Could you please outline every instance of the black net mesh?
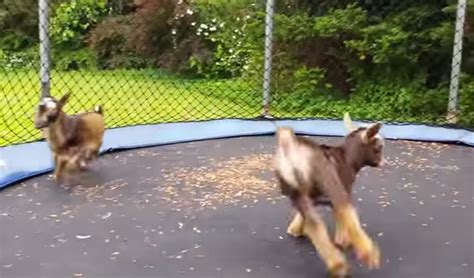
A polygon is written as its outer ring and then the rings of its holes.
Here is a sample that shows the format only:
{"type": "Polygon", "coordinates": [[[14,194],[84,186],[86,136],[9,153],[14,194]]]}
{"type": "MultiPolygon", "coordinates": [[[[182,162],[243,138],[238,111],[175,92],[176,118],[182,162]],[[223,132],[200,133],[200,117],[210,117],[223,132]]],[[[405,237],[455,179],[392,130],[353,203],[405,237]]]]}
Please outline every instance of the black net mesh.
{"type": "Polygon", "coordinates": [[[271,78],[268,103],[264,101],[265,41],[266,1],[262,0],[114,0],[47,1],[49,26],[40,26],[38,0],[0,0],[0,63],[0,93],[1,97],[0,146],[38,140],[41,135],[33,126],[33,113],[41,94],[40,69],[40,45],[45,46],[50,54],[50,95],[58,97],[69,91],[73,94],[65,110],[69,113],[91,110],[97,103],[104,107],[108,128],[133,125],[229,118],[258,118],[263,112],[274,118],[340,118],[347,110],[355,119],[442,124],[450,123],[466,127],[474,127],[474,79],[472,26],[468,7],[465,19],[456,29],[457,16],[464,18],[455,1],[345,0],[321,1],[297,0],[275,1],[271,51],[271,78]],[[46,29],[51,43],[47,44],[38,36],[38,24],[40,31],[46,29]],[[457,64],[462,65],[460,73],[451,70],[457,64]],[[456,81],[459,77],[459,91],[456,81]]]}

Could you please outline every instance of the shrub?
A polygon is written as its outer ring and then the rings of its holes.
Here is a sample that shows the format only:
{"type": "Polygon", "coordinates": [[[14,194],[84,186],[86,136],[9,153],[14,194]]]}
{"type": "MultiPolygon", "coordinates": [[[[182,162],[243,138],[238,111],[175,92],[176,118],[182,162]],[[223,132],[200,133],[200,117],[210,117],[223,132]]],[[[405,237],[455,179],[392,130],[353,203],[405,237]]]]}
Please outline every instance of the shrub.
{"type": "Polygon", "coordinates": [[[216,78],[224,78],[240,76],[247,66],[251,51],[247,37],[247,29],[255,12],[255,5],[246,5],[254,1],[248,1],[224,3],[208,1],[199,1],[193,6],[183,3],[177,6],[176,14],[172,21],[173,29],[172,33],[174,45],[172,53],[167,53],[167,62],[175,59],[179,61],[179,66],[174,65],[175,68],[179,68],[181,72],[201,77],[216,78]],[[234,16],[229,17],[230,13],[234,16]]]}
{"type": "Polygon", "coordinates": [[[11,70],[14,69],[37,69],[39,65],[39,47],[32,47],[22,51],[5,51],[0,49],[0,67],[11,70]]]}
{"type": "Polygon", "coordinates": [[[132,50],[131,42],[127,41],[132,31],[130,24],[130,16],[118,16],[114,17],[108,18],[99,24],[91,33],[89,39],[89,44],[91,48],[97,56],[98,60],[98,66],[105,69],[126,68],[141,68],[147,65],[145,58],[134,52],[132,50]]]}
{"type": "Polygon", "coordinates": [[[459,96],[459,107],[460,115],[459,119],[461,125],[469,127],[474,127],[474,76],[463,75],[460,85],[461,84],[459,96]]]}
{"type": "Polygon", "coordinates": [[[63,3],[58,7],[51,21],[51,30],[50,32],[53,44],[63,49],[79,49],[85,46],[85,39],[89,31],[103,18],[111,11],[106,5],[107,0],[101,0],[97,1],[93,0],[71,0],[73,1],[63,3]]]}
{"type": "Polygon", "coordinates": [[[173,17],[176,6],[176,1],[172,0],[142,0],[136,1],[137,5],[136,10],[131,19],[131,25],[134,31],[127,34],[127,40],[134,51],[138,54],[152,58],[152,57],[156,58],[172,47],[171,26],[170,21],[173,17]]]}
{"type": "Polygon", "coordinates": [[[11,31],[12,32],[7,32],[1,35],[0,40],[0,48],[7,51],[20,51],[24,49],[32,46],[34,42],[34,39],[30,36],[19,32],[11,31]]]}
{"type": "Polygon", "coordinates": [[[58,70],[67,71],[93,69],[97,68],[97,59],[96,55],[86,48],[83,48],[78,50],[53,50],[52,56],[54,57],[53,62],[53,67],[58,70]]]}

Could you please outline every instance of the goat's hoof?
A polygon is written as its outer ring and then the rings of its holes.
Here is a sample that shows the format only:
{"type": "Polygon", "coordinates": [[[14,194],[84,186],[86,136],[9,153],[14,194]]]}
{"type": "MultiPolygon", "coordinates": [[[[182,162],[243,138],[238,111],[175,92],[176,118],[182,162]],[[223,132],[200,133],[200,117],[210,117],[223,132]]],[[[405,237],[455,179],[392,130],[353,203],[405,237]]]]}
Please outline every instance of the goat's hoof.
{"type": "Polygon", "coordinates": [[[355,251],[359,260],[366,264],[369,269],[378,269],[380,266],[381,254],[380,250],[378,246],[374,241],[368,240],[366,243],[365,241],[362,247],[355,251]]]}
{"type": "Polygon", "coordinates": [[[88,165],[85,163],[80,163],[78,169],[81,171],[88,171],[89,169],[88,165]]]}
{"type": "Polygon", "coordinates": [[[303,233],[302,229],[298,227],[294,227],[290,226],[287,230],[287,234],[291,235],[291,236],[296,238],[303,237],[303,233]]]}
{"type": "Polygon", "coordinates": [[[328,276],[332,278],[345,278],[350,277],[350,268],[348,264],[345,260],[342,260],[329,267],[328,272],[328,276]]]}
{"type": "Polygon", "coordinates": [[[334,239],[334,243],[339,249],[344,250],[350,250],[352,247],[352,245],[350,241],[346,235],[339,232],[336,232],[335,238],[334,239]]]}
{"type": "Polygon", "coordinates": [[[337,248],[342,251],[349,251],[353,249],[353,245],[349,243],[338,243],[336,242],[334,243],[337,248]]]}
{"type": "Polygon", "coordinates": [[[334,242],[335,246],[339,248],[339,249],[345,251],[350,250],[354,247],[353,246],[350,241],[346,240],[335,239],[334,242]]]}

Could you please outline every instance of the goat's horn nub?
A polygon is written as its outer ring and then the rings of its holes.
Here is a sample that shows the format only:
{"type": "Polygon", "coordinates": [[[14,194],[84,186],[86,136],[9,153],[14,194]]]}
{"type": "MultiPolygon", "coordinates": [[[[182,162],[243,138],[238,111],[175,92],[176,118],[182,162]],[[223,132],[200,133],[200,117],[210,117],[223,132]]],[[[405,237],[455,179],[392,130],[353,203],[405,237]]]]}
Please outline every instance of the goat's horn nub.
{"type": "Polygon", "coordinates": [[[354,125],[350,116],[348,112],[345,112],[343,119],[345,127],[348,132],[351,132],[358,128],[354,125]]]}

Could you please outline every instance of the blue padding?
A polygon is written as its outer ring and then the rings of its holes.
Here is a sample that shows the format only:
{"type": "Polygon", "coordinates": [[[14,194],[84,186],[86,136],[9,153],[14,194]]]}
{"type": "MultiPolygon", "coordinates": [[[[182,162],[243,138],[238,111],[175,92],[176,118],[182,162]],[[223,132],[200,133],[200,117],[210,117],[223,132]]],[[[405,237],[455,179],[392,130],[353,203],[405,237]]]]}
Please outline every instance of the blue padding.
{"type": "MultiPolygon", "coordinates": [[[[295,120],[267,121],[225,119],[199,122],[176,123],[127,127],[107,130],[105,136],[101,153],[117,150],[186,142],[201,140],[244,136],[267,135],[274,134],[277,126],[290,126],[299,134],[326,136],[345,136],[345,131],[342,121],[328,120],[295,120]]],[[[50,151],[46,143],[42,141],[0,148],[0,189],[29,177],[48,172],[52,170],[53,164],[50,151]]],[[[474,132],[458,129],[453,129],[420,125],[395,125],[385,124],[381,132],[384,137],[390,139],[399,139],[425,141],[459,143],[474,146],[474,132]]]]}

